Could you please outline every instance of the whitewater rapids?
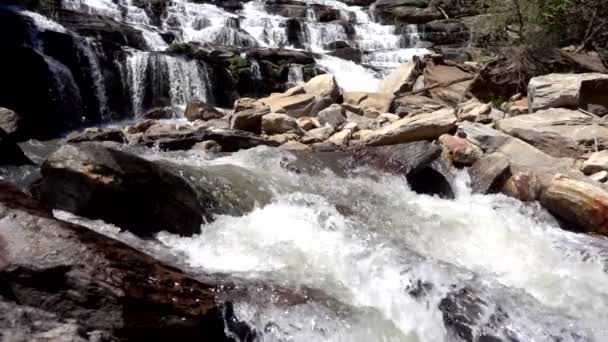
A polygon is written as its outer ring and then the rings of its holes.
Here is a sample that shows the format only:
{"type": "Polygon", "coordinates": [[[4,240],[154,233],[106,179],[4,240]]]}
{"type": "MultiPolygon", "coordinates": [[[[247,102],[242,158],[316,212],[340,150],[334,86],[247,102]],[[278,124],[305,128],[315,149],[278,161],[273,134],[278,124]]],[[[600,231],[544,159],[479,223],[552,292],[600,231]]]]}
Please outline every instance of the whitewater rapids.
{"type": "Polygon", "coordinates": [[[57,217],[86,225],[158,255],[169,253],[191,268],[210,274],[229,274],[248,279],[272,282],[292,288],[306,287],[318,290],[344,306],[312,300],[308,303],[285,307],[251,301],[235,302],[236,318],[255,326],[259,341],[408,341],[432,342],[461,340],[446,325],[440,306],[443,298],[462,289],[470,289],[486,304],[472,333],[498,337],[504,341],[608,341],[608,239],[562,231],[555,220],[537,204],[525,204],[501,195],[474,195],[469,192],[467,172],[457,171],[454,185],[457,199],[449,200],[413,193],[404,178],[380,173],[367,169],[355,170],[349,178],[341,178],[326,170],[320,175],[295,174],[281,166],[294,155],[269,148],[256,148],[216,159],[195,151],[172,153],[146,151],[144,157],[155,160],[162,159],[215,172],[226,179],[240,179],[239,184],[247,184],[261,199],[254,210],[242,217],[220,216],[212,223],[202,227],[202,235],[187,238],[161,233],[154,242],[144,242],[103,222],[87,220],[56,211],[57,217]],[[497,312],[502,314],[499,324],[491,324],[497,312]]]}

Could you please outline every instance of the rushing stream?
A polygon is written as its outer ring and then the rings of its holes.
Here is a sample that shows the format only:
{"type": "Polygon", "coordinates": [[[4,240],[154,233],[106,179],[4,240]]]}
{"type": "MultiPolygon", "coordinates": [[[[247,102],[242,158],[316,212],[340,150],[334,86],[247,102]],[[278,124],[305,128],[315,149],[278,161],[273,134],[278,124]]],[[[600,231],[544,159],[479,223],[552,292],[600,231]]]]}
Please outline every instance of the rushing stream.
{"type": "Polygon", "coordinates": [[[148,159],[166,159],[185,166],[192,166],[226,180],[257,201],[254,210],[242,216],[219,216],[213,223],[203,226],[201,235],[187,238],[161,233],[155,242],[144,242],[101,222],[81,219],[62,212],[55,212],[58,217],[78,222],[127,241],[159,256],[170,254],[192,269],[208,274],[229,274],[246,279],[272,282],[290,288],[309,288],[324,294],[304,304],[280,306],[252,299],[235,303],[236,317],[255,326],[260,341],[460,341],[453,328],[464,321],[477,341],[534,341],[608,341],[608,243],[606,239],[571,233],[560,229],[552,217],[536,204],[525,204],[501,195],[472,195],[468,189],[466,172],[457,170],[454,185],[456,199],[450,200],[413,193],[403,178],[360,168],[345,179],[323,169],[319,175],[293,173],[282,167],[294,155],[269,148],[257,148],[215,159],[196,151],[174,153],[144,152],[148,159]],[[460,304],[461,316],[445,314],[460,304]]]}

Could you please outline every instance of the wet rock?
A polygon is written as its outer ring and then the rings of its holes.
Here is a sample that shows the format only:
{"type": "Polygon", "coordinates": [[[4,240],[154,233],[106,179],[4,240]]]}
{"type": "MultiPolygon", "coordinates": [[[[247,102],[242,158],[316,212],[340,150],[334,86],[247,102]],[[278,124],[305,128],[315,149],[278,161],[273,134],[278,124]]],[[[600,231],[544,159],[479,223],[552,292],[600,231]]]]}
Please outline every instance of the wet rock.
{"type": "Polygon", "coordinates": [[[14,135],[19,129],[21,118],[17,113],[9,109],[0,107],[0,129],[4,130],[8,135],[14,135]]]}
{"type": "Polygon", "coordinates": [[[417,115],[417,114],[434,112],[441,109],[449,107],[449,106],[441,101],[418,95],[407,95],[396,98],[393,104],[394,109],[394,113],[401,117],[417,115]]]}
{"type": "Polygon", "coordinates": [[[425,140],[436,139],[441,135],[449,132],[455,128],[456,118],[453,113],[453,110],[447,110],[445,109],[426,114],[421,114],[399,120],[376,131],[364,141],[365,144],[373,146],[385,145],[403,143],[419,140],[425,140]]]}
{"type": "Polygon", "coordinates": [[[247,149],[262,145],[271,146],[278,146],[276,143],[260,137],[252,133],[234,129],[227,129],[203,127],[178,126],[167,124],[157,124],[146,131],[142,138],[142,142],[148,146],[157,146],[162,149],[171,150],[188,150],[196,143],[208,140],[214,140],[222,147],[222,151],[227,152],[233,152],[243,149],[247,149]]]}
{"type": "Polygon", "coordinates": [[[0,128],[0,166],[11,165],[22,165],[33,164],[31,160],[26,156],[18,145],[14,141],[4,130],[0,128]]]}
{"type": "Polygon", "coordinates": [[[541,194],[540,201],[543,205],[546,208],[557,217],[573,225],[578,229],[585,232],[590,232],[608,235],[608,191],[598,185],[578,180],[562,174],[557,174],[552,178],[547,187],[541,194]]]}
{"type": "Polygon", "coordinates": [[[267,114],[262,117],[262,133],[273,135],[274,134],[281,134],[289,132],[293,132],[297,131],[298,127],[296,120],[289,116],[285,114],[270,113],[272,114],[267,114]]]}
{"type": "Polygon", "coordinates": [[[342,106],[338,104],[332,104],[332,105],[319,112],[317,115],[317,119],[322,126],[327,124],[334,127],[338,127],[342,125],[346,120],[345,112],[342,106]]]}
{"type": "Polygon", "coordinates": [[[608,82],[608,75],[597,73],[586,73],[584,74],[550,74],[532,78],[528,86],[528,98],[530,105],[530,109],[533,111],[550,108],[564,107],[571,108],[576,108],[579,103],[579,95],[582,82],[585,81],[597,82],[603,80],[608,82]]]}
{"type": "Polygon", "coordinates": [[[472,192],[484,194],[491,193],[495,193],[501,190],[510,173],[510,164],[508,158],[500,153],[492,153],[483,156],[476,161],[468,170],[471,180],[471,184],[472,192]]]}
{"type": "Polygon", "coordinates": [[[156,120],[144,120],[132,125],[125,128],[125,132],[128,134],[136,134],[143,133],[149,129],[151,127],[156,124],[156,120]]]}
{"type": "Polygon", "coordinates": [[[211,153],[218,153],[222,151],[222,149],[220,145],[216,142],[212,140],[209,140],[198,143],[197,143],[191,148],[194,150],[198,150],[211,153]]]}
{"type": "Polygon", "coordinates": [[[333,42],[327,45],[327,49],[332,50],[329,55],[335,56],[342,59],[352,61],[356,63],[360,64],[362,60],[363,52],[359,49],[353,47],[346,42],[342,41],[333,42]]]}
{"type": "Polygon", "coordinates": [[[176,118],[178,117],[177,113],[175,109],[171,107],[157,107],[159,108],[154,108],[149,110],[144,113],[143,112],[143,117],[147,119],[151,119],[155,120],[162,119],[169,119],[176,118]]]}
{"type": "Polygon", "coordinates": [[[502,187],[501,192],[511,197],[516,198],[522,201],[535,201],[539,199],[543,188],[546,187],[546,183],[539,174],[528,169],[520,170],[515,169],[510,176],[508,176],[502,187]]]}
{"type": "Polygon", "coordinates": [[[447,155],[446,156],[455,166],[469,166],[476,162],[481,157],[483,153],[480,148],[465,139],[447,134],[439,136],[438,140],[444,149],[447,155]]]}
{"type": "Polygon", "coordinates": [[[0,324],[4,337],[16,341],[124,341],[169,339],[231,341],[225,332],[224,307],[218,297],[220,283],[204,284],[161,262],[122,243],[83,227],[57,220],[25,194],[9,189],[3,184],[0,193],[0,238],[12,242],[7,245],[8,266],[0,271],[3,284],[0,298],[0,311],[4,312],[0,324]]]}
{"type": "Polygon", "coordinates": [[[200,101],[192,101],[187,104],[184,115],[189,121],[201,120],[205,121],[206,120],[222,118],[224,114],[216,109],[212,106],[204,102],[200,101]]]}
{"type": "Polygon", "coordinates": [[[182,178],[168,169],[139,157],[98,144],[88,143],[82,143],[73,145],[65,145],[51,155],[41,167],[42,178],[36,190],[42,203],[51,208],[64,210],[79,215],[112,223],[139,236],[148,237],[163,230],[177,234],[189,236],[200,232],[200,227],[203,222],[212,220],[210,209],[214,204],[212,198],[207,193],[199,193],[182,178]]]}
{"type": "Polygon", "coordinates": [[[584,153],[594,150],[596,143],[599,148],[608,148],[608,128],[600,124],[596,118],[579,112],[566,109],[553,108],[539,111],[533,114],[528,114],[500,120],[496,125],[499,130],[524,141],[555,157],[576,157],[584,153]]]}
{"type": "Polygon", "coordinates": [[[270,107],[265,105],[252,108],[242,110],[234,113],[231,118],[230,123],[230,128],[235,129],[241,130],[253,133],[260,134],[262,130],[262,117],[270,112],[270,107]]]}
{"type": "Polygon", "coordinates": [[[414,56],[412,61],[402,64],[390,73],[381,83],[379,88],[381,93],[394,94],[410,91],[424,68],[424,64],[418,57],[414,56]]]}
{"type": "Polygon", "coordinates": [[[72,133],[67,137],[67,141],[71,143],[86,142],[97,142],[108,141],[120,143],[126,143],[127,141],[125,134],[119,129],[105,128],[88,128],[84,130],[85,131],[72,133]]]}
{"type": "Polygon", "coordinates": [[[587,175],[588,175],[603,171],[608,171],[608,150],[592,153],[590,157],[584,162],[581,170],[587,175]]]}

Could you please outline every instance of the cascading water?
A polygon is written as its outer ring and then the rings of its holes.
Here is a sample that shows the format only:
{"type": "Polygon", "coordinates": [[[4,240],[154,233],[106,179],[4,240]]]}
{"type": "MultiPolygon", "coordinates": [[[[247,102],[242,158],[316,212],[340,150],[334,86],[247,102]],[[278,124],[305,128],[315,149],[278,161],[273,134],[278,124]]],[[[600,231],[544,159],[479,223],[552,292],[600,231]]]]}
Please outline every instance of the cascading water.
{"type": "Polygon", "coordinates": [[[287,85],[289,87],[293,87],[304,84],[304,78],[303,73],[302,66],[298,65],[291,65],[289,69],[287,85]]]}
{"type": "Polygon", "coordinates": [[[137,51],[131,51],[125,60],[124,65],[120,65],[124,84],[126,84],[133,111],[136,116],[155,106],[182,106],[191,100],[199,100],[206,101],[210,100],[208,88],[210,82],[206,66],[200,64],[196,61],[161,54],[137,51]],[[160,102],[163,98],[167,99],[166,103],[160,102]],[[148,103],[145,102],[148,97],[148,103]]]}
{"type": "Polygon", "coordinates": [[[213,160],[196,151],[179,154],[147,152],[150,159],[166,159],[238,182],[245,177],[253,181],[260,201],[256,209],[242,217],[220,216],[212,223],[203,226],[201,235],[187,238],[161,233],[157,242],[145,242],[102,223],[80,219],[62,212],[55,213],[61,218],[79,222],[124,240],[158,256],[172,254],[181,258],[189,268],[207,274],[230,274],[253,281],[270,282],[286,287],[311,289],[307,302],[283,306],[248,298],[235,303],[236,317],[256,327],[258,341],[460,341],[453,329],[467,327],[472,335],[486,337],[475,341],[605,341],[608,337],[605,324],[608,320],[608,289],[601,285],[607,282],[608,243],[606,239],[562,231],[552,217],[535,204],[525,204],[501,195],[472,195],[467,189],[465,173],[457,173],[456,200],[448,200],[413,193],[403,178],[364,169],[355,170],[351,177],[341,178],[328,171],[315,175],[291,173],[281,166],[285,161],[294,159],[294,155],[267,148],[256,148],[213,160]]]}
{"type": "Polygon", "coordinates": [[[118,65],[121,69],[123,77],[123,84],[127,85],[132,111],[137,116],[143,112],[143,100],[145,92],[146,80],[146,73],[148,68],[149,56],[148,52],[135,51],[126,57],[124,65],[118,65]]]}
{"type": "Polygon", "coordinates": [[[100,65],[99,56],[102,53],[96,49],[94,42],[90,39],[83,39],[85,38],[77,40],[77,45],[82,53],[85,57],[90,68],[89,68],[94,90],[98,104],[98,110],[101,118],[105,121],[105,117],[108,112],[108,102],[105,84],[100,65]]]}

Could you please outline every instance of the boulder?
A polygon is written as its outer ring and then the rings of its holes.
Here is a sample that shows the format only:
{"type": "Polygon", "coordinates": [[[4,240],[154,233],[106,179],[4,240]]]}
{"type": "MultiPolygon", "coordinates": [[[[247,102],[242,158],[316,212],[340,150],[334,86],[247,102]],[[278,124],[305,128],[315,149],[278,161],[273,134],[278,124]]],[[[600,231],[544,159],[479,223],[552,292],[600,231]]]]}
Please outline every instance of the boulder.
{"type": "Polygon", "coordinates": [[[192,150],[197,150],[206,152],[211,153],[218,153],[222,151],[221,146],[216,142],[212,140],[209,140],[198,143],[196,143],[192,148],[192,150]]]}
{"type": "Polygon", "coordinates": [[[381,112],[389,112],[391,108],[394,99],[394,95],[390,93],[357,92],[345,92],[343,95],[343,99],[344,103],[353,106],[357,106],[360,110],[364,111],[368,109],[373,109],[377,110],[381,112]]]}
{"type": "Polygon", "coordinates": [[[332,104],[332,105],[324,109],[317,114],[317,119],[322,126],[327,124],[334,127],[338,127],[342,125],[346,120],[345,112],[343,107],[339,104],[332,104]]]}
{"type": "Polygon", "coordinates": [[[603,150],[603,151],[592,153],[590,157],[584,162],[581,169],[586,175],[590,175],[599,172],[604,171],[608,171],[608,150],[603,150]]]}
{"type": "Polygon", "coordinates": [[[600,124],[597,118],[573,110],[553,108],[529,114],[504,119],[497,122],[496,126],[499,130],[522,140],[555,157],[575,157],[593,150],[597,147],[603,149],[608,147],[608,128],[600,124]]]}
{"type": "Polygon", "coordinates": [[[230,123],[230,128],[235,129],[241,130],[257,134],[260,134],[262,129],[262,117],[270,112],[270,106],[258,106],[254,108],[245,109],[234,113],[231,118],[230,123]]]}
{"type": "Polygon", "coordinates": [[[419,95],[405,95],[395,99],[393,105],[394,109],[394,113],[401,117],[410,116],[416,115],[422,113],[428,113],[436,111],[445,108],[450,107],[442,101],[419,95]]]}
{"type": "Polygon", "coordinates": [[[279,145],[279,149],[283,150],[292,151],[309,151],[310,147],[309,146],[299,142],[295,141],[291,140],[293,141],[288,141],[280,146],[279,145]]]}
{"type": "Polygon", "coordinates": [[[375,121],[381,125],[385,123],[392,123],[397,121],[401,118],[398,115],[390,113],[382,113],[380,114],[379,114],[375,121]]]}
{"type": "Polygon", "coordinates": [[[352,112],[348,110],[346,110],[346,114],[347,122],[352,122],[357,123],[358,127],[361,129],[366,129],[377,128],[377,122],[373,119],[366,116],[357,114],[352,112]]]}
{"type": "Polygon", "coordinates": [[[446,84],[450,82],[455,82],[462,79],[463,81],[447,86],[438,87],[428,91],[432,98],[446,103],[453,106],[461,102],[465,97],[465,95],[472,81],[472,74],[458,67],[432,63],[429,62],[424,70],[425,83],[425,87],[428,87],[439,84],[446,84]],[[466,79],[471,78],[470,81],[466,79]]]}
{"type": "Polygon", "coordinates": [[[21,118],[17,113],[9,109],[0,107],[0,129],[4,130],[8,135],[14,135],[19,129],[21,118]]]}
{"type": "Polygon", "coordinates": [[[98,144],[88,143],[81,143],[63,146],[49,157],[41,167],[42,178],[36,189],[40,201],[49,208],[64,210],[85,217],[104,220],[143,237],[149,237],[160,231],[164,231],[187,236],[199,233],[201,224],[212,219],[211,212],[214,203],[209,194],[198,192],[180,176],[166,168],[136,156],[98,144]]]}
{"type": "Polygon", "coordinates": [[[197,143],[208,140],[214,140],[222,147],[222,151],[227,152],[233,152],[243,149],[247,149],[262,145],[271,146],[278,146],[276,143],[260,137],[252,133],[240,130],[232,129],[226,129],[207,127],[177,126],[174,124],[157,124],[148,129],[142,137],[142,142],[149,147],[157,146],[162,149],[171,150],[188,150],[197,143]]]}
{"type": "Polygon", "coordinates": [[[487,63],[473,82],[469,89],[474,96],[484,102],[490,102],[496,99],[507,99],[516,93],[525,93],[530,81],[533,77],[555,73],[580,73],[593,72],[592,68],[578,62],[566,53],[557,49],[541,47],[537,48],[531,48],[523,46],[498,48],[496,58],[487,63]]]}
{"type": "Polygon", "coordinates": [[[559,158],[553,157],[533,146],[517,138],[512,137],[508,135],[484,125],[478,123],[460,122],[458,125],[458,131],[465,135],[467,140],[480,147],[486,153],[499,152],[506,156],[512,165],[524,166],[536,168],[571,169],[574,165],[574,159],[568,158],[559,158]]]}
{"type": "Polygon", "coordinates": [[[269,106],[271,111],[276,113],[278,112],[285,113],[295,118],[311,115],[315,104],[315,96],[307,93],[305,94],[301,94],[290,96],[272,96],[259,100],[263,103],[269,106]]]}
{"type": "Polygon", "coordinates": [[[509,117],[521,115],[530,113],[529,112],[529,102],[527,98],[524,98],[513,101],[510,101],[506,104],[505,109],[506,112],[509,117]]]}
{"type": "Polygon", "coordinates": [[[67,141],[71,143],[86,142],[97,142],[108,141],[120,143],[126,143],[127,139],[124,133],[120,129],[108,128],[88,128],[83,131],[71,133],[67,138],[67,141]]]}
{"type": "Polygon", "coordinates": [[[323,74],[315,77],[308,81],[303,87],[306,94],[313,95],[321,98],[325,98],[329,99],[333,102],[337,101],[337,100],[341,94],[338,85],[334,76],[330,74],[323,74]]]}
{"type": "Polygon", "coordinates": [[[205,284],[170,266],[116,240],[83,227],[54,219],[50,211],[44,209],[30,197],[2,183],[0,187],[0,240],[11,242],[4,245],[6,261],[0,272],[2,283],[0,306],[3,316],[0,322],[3,338],[13,341],[120,341],[180,339],[185,341],[198,340],[231,341],[233,332],[228,331],[240,325],[227,324],[223,313],[231,305],[219,298],[231,292],[223,284],[208,277],[205,284]]]}
{"type": "Polygon", "coordinates": [[[447,134],[443,134],[438,139],[439,142],[443,147],[447,158],[456,166],[470,166],[474,163],[481,157],[483,153],[480,148],[465,139],[447,134]]]}
{"type": "Polygon", "coordinates": [[[189,121],[202,120],[204,121],[212,119],[223,118],[224,114],[216,109],[212,106],[202,101],[192,101],[187,104],[184,115],[189,121]]]}
{"type": "Polygon", "coordinates": [[[597,79],[584,80],[582,81],[578,96],[578,107],[599,116],[606,116],[608,113],[608,78],[595,78],[597,79]]]}
{"type": "Polygon", "coordinates": [[[325,127],[316,128],[309,131],[306,134],[302,139],[302,143],[310,143],[321,142],[325,141],[330,138],[333,133],[335,132],[335,128],[331,126],[323,126],[325,127]]]}
{"type": "Polygon", "coordinates": [[[489,115],[492,110],[492,106],[489,102],[485,104],[480,102],[476,99],[471,99],[457,105],[456,110],[456,115],[459,120],[463,121],[480,122],[484,122],[488,121],[489,115]]]}
{"type": "Polygon", "coordinates": [[[143,118],[148,119],[152,119],[156,120],[161,119],[170,119],[179,117],[175,109],[171,107],[158,107],[149,110],[142,114],[143,118]]]}
{"type": "Polygon", "coordinates": [[[444,109],[435,112],[424,114],[420,114],[413,117],[409,117],[399,120],[376,131],[364,140],[365,144],[374,146],[404,143],[419,140],[430,140],[435,139],[455,128],[456,118],[451,109],[444,109]]]}
{"type": "Polygon", "coordinates": [[[551,213],[582,231],[608,235],[608,191],[596,183],[586,182],[561,174],[557,174],[551,180],[546,188],[541,194],[540,201],[551,213]]]}
{"type": "Polygon", "coordinates": [[[583,81],[590,81],[596,83],[600,80],[608,81],[608,75],[597,73],[586,73],[582,74],[551,74],[535,77],[530,80],[528,87],[528,97],[530,109],[532,112],[543,109],[560,107],[575,108],[579,105],[579,95],[583,81]]]}
{"type": "Polygon", "coordinates": [[[15,142],[4,130],[0,128],[0,166],[13,165],[19,166],[20,165],[33,164],[33,162],[25,155],[21,149],[15,142]]]}
{"type": "Polygon", "coordinates": [[[510,164],[508,158],[501,153],[497,152],[495,153],[487,154],[478,159],[473,164],[468,170],[469,175],[471,179],[471,189],[473,193],[479,193],[483,194],[499,192],[510,173],[510,164]]]}
{"type": "Polygon", "coordinates": [[[292,132],[278,134],[267,136],[267,139],[274,142],[278,145],[282,145],[290,141],[296,141],[301,137],[297,134],[292,132]]]}
{"type": "Polygon", "coordinates": [[[302,130],[307,131],[308,131],[314,128],[320,127],[321,125],[317,118],[310,117],[301,117],[296,120],[298,125],[302,130]]]}
{"type": "Polygon", "coordinates": [[[402,64],[393,70],[381,83],[379,89],[381,93],[394,94],[410,91],[424,68],[423,62],[418,57],[414,56],[412,61],[402,64]]]}
{"type": "Polygon", "coordinates": [[[262,117],[262,132],[270,135],[277,134],[281,134],[289,132],[293,132],[297,131],[298,127],[296,120],[288,115],[284,114],[270,113],[272,114],[267,114],[262,117]]]}
{"type": "Polygon", "coordinates": [[[357,130],[357,125],[354,123],[347,123],[342,130],[332,135],[327,141],[328,142],[335,145],[339,147],[346,147],[353,134],[357,130]]]}

